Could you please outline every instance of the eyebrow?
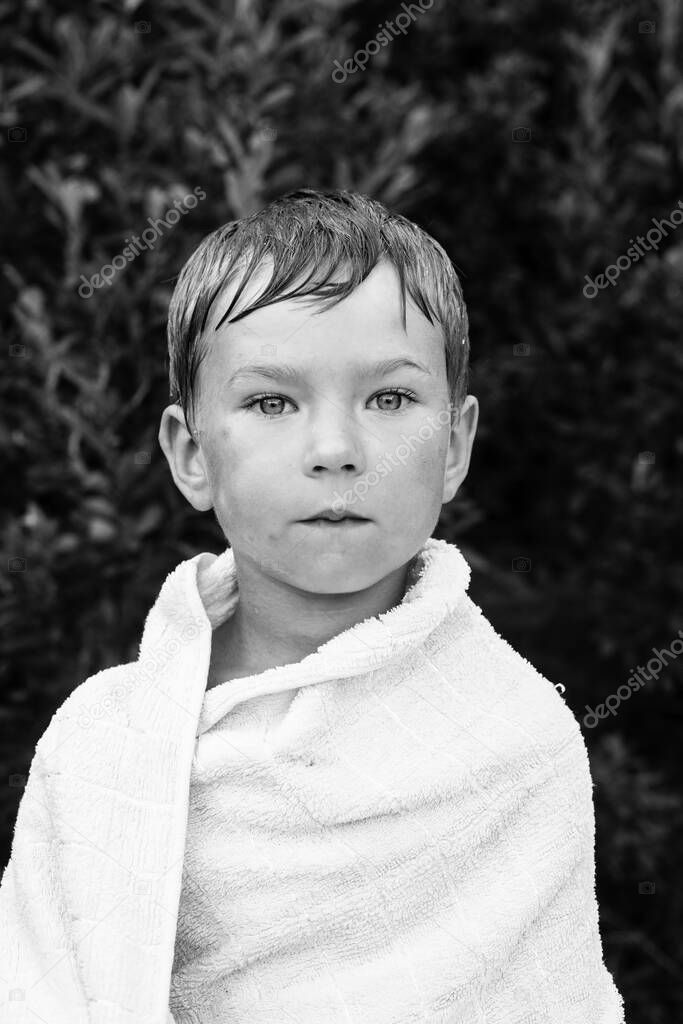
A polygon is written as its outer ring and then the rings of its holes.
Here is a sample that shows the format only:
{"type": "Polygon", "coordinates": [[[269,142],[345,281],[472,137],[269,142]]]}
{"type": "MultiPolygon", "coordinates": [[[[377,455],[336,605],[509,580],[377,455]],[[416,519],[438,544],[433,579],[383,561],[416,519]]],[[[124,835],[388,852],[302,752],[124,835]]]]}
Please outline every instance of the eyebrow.
{"type": "MultiPolygon", "coordinates": [[[[288,364],[273,365],[269,364],[248,364],[239,369],[228,379],[228,386],[232,385],[242,378],[248,377],[259,376],[274,380],[280,380],[295,381],[301,379],[302,371],[288,364]]],[[[410,368],[428,376],[432,376],[431,371],[421,363],[406,357],[398,357],[374,363],[355,367],[355,379],[366,379],[374,377],[385,376],[402,368],[410,368]]]]}

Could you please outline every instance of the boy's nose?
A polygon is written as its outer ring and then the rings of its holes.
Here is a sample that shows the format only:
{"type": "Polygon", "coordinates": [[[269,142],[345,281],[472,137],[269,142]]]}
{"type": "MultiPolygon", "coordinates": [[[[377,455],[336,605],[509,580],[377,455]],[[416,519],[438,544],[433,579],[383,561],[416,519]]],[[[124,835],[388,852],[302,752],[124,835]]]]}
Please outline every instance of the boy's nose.
{"type": "Polygon", "coordinates": [[[347,472],[362,472],[364,464],[364,458],[359,439],[348,429],[331,428],[327,430],[315,427],[311,434],[306,452],[306,461],[308,468],[316,472],[325,469],[331,472],[338,472],[343,470],[347,472]]]}

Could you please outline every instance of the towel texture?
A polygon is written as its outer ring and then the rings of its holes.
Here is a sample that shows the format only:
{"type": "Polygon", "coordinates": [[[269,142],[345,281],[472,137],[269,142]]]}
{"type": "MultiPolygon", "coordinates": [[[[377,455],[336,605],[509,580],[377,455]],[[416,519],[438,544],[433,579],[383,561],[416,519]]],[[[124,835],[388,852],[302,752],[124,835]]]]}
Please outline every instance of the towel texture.
{"type": "Polygon", "coordinates": [[[345,631],[299,662],[206,689],[212,630],[232,613],[239,596],[232,553],[196,555],[171,572],[148,616],[137,662],[98,673],[76,689],[55,714],[36,750],[17,819],[11,858],[0,885],[0,1022],[82,1024],[247,1024],[418,1024],[624,1024],[623,1003],[603,960],[594,882],[594,813],[587,751],[576,720],[553,686],[499,637],[467,594],[469,568],[456,546],[430,539],[413,561],[406,596],[394,609],[345,631]]]}

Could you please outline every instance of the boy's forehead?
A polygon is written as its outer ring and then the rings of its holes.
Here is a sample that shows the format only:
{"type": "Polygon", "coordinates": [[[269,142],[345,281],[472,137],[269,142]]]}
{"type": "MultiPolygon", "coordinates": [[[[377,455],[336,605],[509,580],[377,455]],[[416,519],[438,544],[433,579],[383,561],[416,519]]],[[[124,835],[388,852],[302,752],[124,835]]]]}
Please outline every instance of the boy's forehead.
{"type": "MultiPolygon", "coordinates": [[[[440,326],[429,323],[406,291],[406,316],[404,328],[399,275],[392,263],[381,261],[361,283],[341,302],[322,308],[322,299],[314,295],[276,301],[249,314],[235,323],[233,318],[257,301],[265,290],[272,276],[272,258],[253,271],[228,319],[223,320],[241,281],[240,273],[222,288],[214,301],[206,332],[206,341],[211,348],[214,341],[239,340],[244,346],[217,346],[228,355],[236,347],[255,348],[284,342],[306,333],[309,325],[314,333],[322,335],[330,324],[344,325],[347,321],[362,328],[364,324],[382,326],[382,339],[374,338],[375,346],[382,343],[389,346],[394,339],[402,348],[411,343],[423,348],[423,354],[432,349],[436,339],[443,347],[443,334],[440,326]]],[[[285,289],[289,293],[310,275],[310,268],[305,268],[300,277],[285,289]]],[[[346,280],[340,273],[339,281],[346,280]]]]}

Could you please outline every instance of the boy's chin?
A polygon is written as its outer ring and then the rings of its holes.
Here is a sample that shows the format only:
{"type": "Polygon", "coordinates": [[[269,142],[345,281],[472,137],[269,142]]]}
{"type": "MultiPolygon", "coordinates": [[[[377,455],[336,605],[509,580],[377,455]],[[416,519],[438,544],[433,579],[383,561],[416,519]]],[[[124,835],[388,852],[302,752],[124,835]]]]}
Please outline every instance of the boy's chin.
{"type": "Polygon", "coordinates": [[[303,592],[322,596],[347,595],[365,591],[380,582],[384,575],[379,565],[368,566],[366,559],[364,564],[358,564],[358,559],[348,553],[345,558],[331,559],[324,564],[301,566],[297,567],[287,574],[286,581],[288,585],[303,592]]]}

